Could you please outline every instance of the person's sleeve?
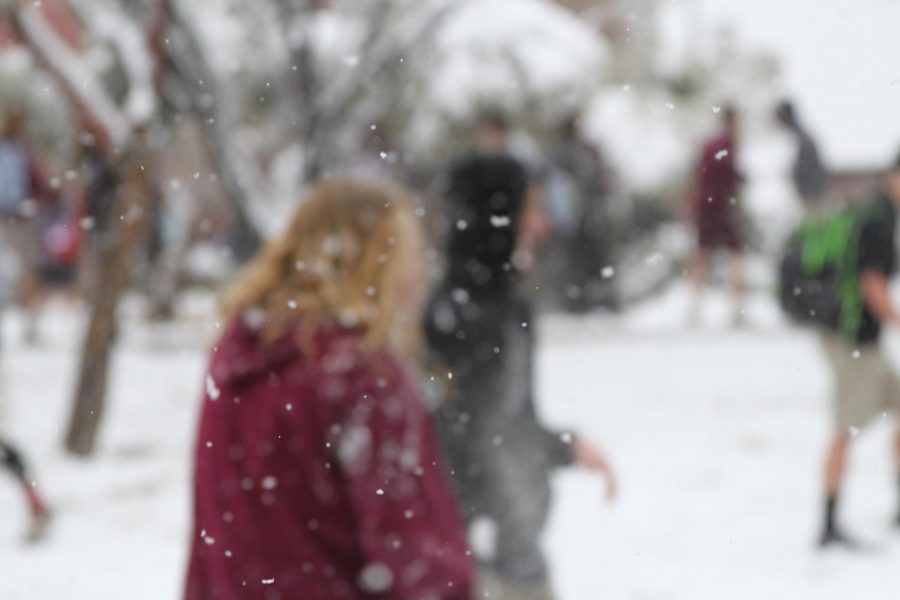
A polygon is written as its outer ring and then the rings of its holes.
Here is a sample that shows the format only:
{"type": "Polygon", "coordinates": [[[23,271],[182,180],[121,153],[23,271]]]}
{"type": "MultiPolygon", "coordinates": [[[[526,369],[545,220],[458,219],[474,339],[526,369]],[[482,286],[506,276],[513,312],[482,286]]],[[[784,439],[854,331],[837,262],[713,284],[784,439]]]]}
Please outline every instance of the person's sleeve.
{"type": "MultiPolygon", "coordinates": [[[[574,464],[575,460],[572,444],[575,435],[569,430],[558,430],[548,427],[543,423],[537,410],[534,385],[534,348],[536,343],[534,328],[528,328],[526,334],[528,350],[525,360],[524,372],[520,377],[524,378],[527,383],[527,396],[524,411],[524,422],[520,424],[530,430],[530,438],[540,445],[547,464],[550,468],[562,468],[574,464]]],[[[533,321],[534,314],[531,306],[526,303],[518,304],[517,320],[529,323],[533,321]]]]}
{"type": "Polygon", "coordinates": [[[548,459],[549,465],[554,468],[561,468],[570,466],[575,463],[573,448],[574,435],[570,430],[557,431],[544,429],[544,445],[548,459]]]}
{"type": "Polygon", "coordinates": [[[573,449],[574,433],[570,430],[557,430],[549,428],[539,422],[532,401],[530,408],[531,425],[534,430],[534,437],[540,445],[547,460],[547,464],[552,468],[563,468],[573,465],[575,461],[573,449]]]}
{"type": "Polygon", "coordinates": [[[571,430],[558,430],[548,427],[542,423],[536,409],[534,395],[530,393],[524,413],[525,421],[520,425],[531,431],[529,437],[539,444],[547,464],[551,468],[560,468],[571,466],[575,461],[573,448],[574,434],[571,430]]]}
{"type": "Polygon", "coordinates": [[[357,524],[359,544],[367,560],[358,580],[360,588],[376,596],[398,600],[470,600],[473,574],[458,509],[449,486],[441,463],[427,449],[436,447],[429,442],[433,434],[423,407],[400,399],[405,392],[390,377],[378,376],[365,370],[356,373],[347,398],[336,417],[339,427],[332,427],[334,452],[346,481],[348,496],[357,524]]]}
{"type": "Polygon", "coordinates": [[[878,219],[871,219],[863,226],[860,238],[860,250],[859,263],[860,273],[875,271],[889,277],[892,273],[895,249],[892,229],[889,224],[878,219]]]}

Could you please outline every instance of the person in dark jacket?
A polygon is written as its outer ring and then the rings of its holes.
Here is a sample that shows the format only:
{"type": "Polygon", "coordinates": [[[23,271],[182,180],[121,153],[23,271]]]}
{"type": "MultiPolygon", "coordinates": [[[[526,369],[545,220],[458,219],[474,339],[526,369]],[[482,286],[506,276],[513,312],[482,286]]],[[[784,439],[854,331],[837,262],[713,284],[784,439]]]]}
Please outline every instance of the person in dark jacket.
{"type": "MultiPolygon", "coordinates": [[[[826,331],[822,333],[822,345],[834,386],[834,431],[828,450],[825,469],[825,501],[824,522],[820,543],[823,547],[833,545],[856,546],[857,542],[840,526],[837,516],[841,488],[846,469],[847,457],[854,433],[889,413],[900,414],[900,379],[880,345],[882,326],[900,327],[900,315],[891,302],[889,284],[897,269],[896,246],[896,222],[900,200],[900,154],[887,177],[885,188],[865,211],[867,215],[862,225],[856,250],[857,269],[864,306],[855,334],[826,331]]],[[[898,490],[900,494],[900,430],[897,431],[894,445],[898,490]]],[[[895,516],[895,525],[900,529],[900,509],[895,516]]]]}
{"type": "Polygon", "coordinates": [[[449,375],[449,394],[437,413],[440,434],[468,522],[486,519],[496,527],[496,542],[492,557],[481,556],[486,591],[495,599],[551,599],[546,562],[539,548],[539,538],[547,519],[551,498],[549,476],[553,470],[576,462],[607,475],[613,491],[612,473],[604,457],[581,437],[546,427],[536,412],[533,387],[534,320],[528,296],[520,288],[516,265],[525,265],[538,237],[545,232],[537,196],[530,188],[527,172],[505,149],[506,123],[500,116],[488,115],[479,128],[479,149],[460,157],[450,168],[445,195],[453,229],[448,241],[446,274],[434,293],[426,313],[426,335],[435,363],[449,375]]]}
{"type": "Polygon", "coordinates": [[[213,350],[196,447],[193,539],[185,596],[187,600],[473,600],[474,571],[458,506],[445,471],[433,427],[420,395],[419,381],[406,358],[413,350],[424,277],[423,244],[417,220],[401,193],[349,180],[334,180],[318,185],[300,207],[287,233],[267,246],[224,300],[225,332],[213,350]]]}
{"type": "Polygon", "coordinates": [[[741,225],[739,194],[743,178],[738,166],[738,114],[735,108],[729,106],[722,109],[722,126],[704,145],[695,171],[691,189],[685,198],[686,212],[695,231],[697,248],[691,264],[690,275],[695,297],[690,316],[691,321],[699,321],[702,289],[708,277],[713,256],[723,250],[729,253],[731,261],[730,285],[735,304],[733,320],[736,325],[743,324],[743,304],[744,284],[743,261],[745,240],[741,225]]]}
{"type": "Polygon", "coordinates": [[[804,206],[807,210],[819,208],[827,191],[829,178],[827,170],[822,160],[816,142],[802,125],[791,102],[784,99],[776,109],[776,120],[795,137],[798,145],[797,151],[792,170],[792,178],[796,191],[804,206]]]}
{"type": "Polygon", "coordinates": [[[558,140],[552,152],[549,171],[546,178],[545,194],[551,219],[554,223],[554,237],[559,241],[562,257],[559,279],[564,307],[573,312],[582,313],[597,307],[615,310],[618,304],[612,279],[604,276],[604,270],[613,267],[613,229],[610,225],[608,205],[610,190],[609,172],[597,148],[584,138],[580,131],[578,116],[569,116],[561,125],[558,140]]]}

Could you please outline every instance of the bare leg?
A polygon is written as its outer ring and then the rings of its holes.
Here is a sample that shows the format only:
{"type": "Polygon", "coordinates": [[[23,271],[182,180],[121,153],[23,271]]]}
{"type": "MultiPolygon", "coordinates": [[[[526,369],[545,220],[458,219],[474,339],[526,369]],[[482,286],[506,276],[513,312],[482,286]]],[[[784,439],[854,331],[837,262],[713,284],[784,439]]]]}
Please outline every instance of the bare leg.
{"type": "Polygon", "coordinates": [[[503,580],[491,574],[482,575],[476,600],[554,600],[555,597],[549,585],[545,582],[540,582],[533,584],[523,584],[503,580]]]}
{"type": "Polygon", "coordinates": [[[849,449],[850,437],[848,433],[842,433],[835,436],[832,441],[827,455],[825,479],[826,491],[829,496],[835,496],[839,494],[845,473],[846,458],[849,449]]]}
{"type": "Polygon", "coordinates": [[[689,311],[689,319],[692,324],[697,324],[700,320],[702,292],[709,275],[711,258],[709,250],[698,248],[691,262],[689,270],[689,279],[692,290],[692,301],[689,311]]]}
{"type": "Polygon", "coordinates": [[[734,316],[736,325],[741,326],[744,321],[744,299],[746,288],[744,254],[739,251],[732,252],[731,261],[730,286],[733,298],[735,311],[734,316]]]}
{"type": "Polygon", "coordinates": [[[900,475],[900,423],[898,423],[893,442],[894,447],[893,448],[894,458],[896,470],[900,475]]]}
{"type": "Polygon", "coordinates": [[[33,482],[29,479],[25,463],[19,451],[8,443],[0,440],[0,461],[5,469],[9,471],[21,486],[27,501],[31,515],[31,521],[27,535],[28,541],[36,541],[42,537],[46,530],[49,514],[45,504],[39,495],[33,482]]]}
{"type": "Polygon", "coordinates": [[[39,274],[33,271],[27,271],[22,277],[19,286],[19,297],[20,303],[25,319],[25,331],[26,341],[30,344],[35,344],[38,340],[38,322],[42,308],[43,302],[43,296],[39,274]]]}
{"type": "Polygon", "coordinates": [[[824,546],[835,543],[852,546],[855,544],[842,531],[837,522],[837,512],[841,486],[844,478],[847,455],[850,443],[850,435],[846,432],[840,432],[833,438],[827,456],[825,472],[826,501],[824,526],[820,544],[824,546]]]}
{"type": "MultiPolygon", "coordinates": [[[[898,424],[894,439],[894,457],[897,476],[898,491],[900,491],[900,424],[898,424]]],[[[900,528],[900,510],[899,508],[895,520],[895,524],[900,528]]]]}

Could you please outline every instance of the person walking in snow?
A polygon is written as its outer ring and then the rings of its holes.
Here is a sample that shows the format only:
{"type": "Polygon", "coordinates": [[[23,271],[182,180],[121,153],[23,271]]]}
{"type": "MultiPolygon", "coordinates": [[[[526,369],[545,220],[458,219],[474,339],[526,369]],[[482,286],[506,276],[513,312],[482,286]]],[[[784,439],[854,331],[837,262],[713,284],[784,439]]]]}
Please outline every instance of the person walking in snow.
{"type": "Polygon", "coordinates": [[[775,114],[778,123],[783,127],[797,140],[797,152],[792,169],[792,178],[796,192],[806,210],[813,211],[820,208],[825,198],[829,182],[828,172],[823,162],[815,141],[800,121],[793,104],[789,100],[784,100],[777,106],[775,114]]]}
{"type": "Polygon", "coordinates": [[[609,212],[610,189],[609,172],[597,147],[586,140],[580,131],[579,117],[572,115],[564,120],[559,129],[559,138],[551,154],[550,167],[545,178],[545,195],[548,212],[554,227],[554,235],[561,249],[559,281],[565,308],[574,313],[584,313],[599,306],[613,311],[619,307],[612,279],[604,276],[604,271],[612,269],[614,264],[613,229],[610,225],[609,212]]]}
{"type": "Polygon", "coordinates": [[[43,233],[41,225],[41,209],[51,195],[47,179],[29,147],[26,134],[26,118],[20,113],[12,113],[5,116],[0,134],[0,243],[17,258],[18,275],[13,296],[18,301],[26,316],[25,340],[32,344],[38,341],[38,323],[42,296],[40,272],[43,250],[43,233]]]}
{"type": "Polygon", "coordinates": [[[309,599],[473,600],[474,571],[458,506],[440,456],[438,441],[420,393],[419,380],[410,365],[420,324],[418,307],[424,292],[423,242],[419,223],[403,193],[344,178],[319,184],[300,205],[286,233],[267,245],[226,296],[223,305],[225,332],[214,348],[208,373],[196,449],[193,540],[185,596],[187,600],[309,599]]]}
{"type": "Polygon", "coordinates": [[[739,190],[743,177],[738,168],[738,114],[732,106],[721,109],[722,127],[704,144],[689,193],[685,197],[685,209],[696,236],[696,250],[691,262],[689,273],[694,296],[689,320],[696,322],[700,319],[702,290],[708,277],[714,255],[723,250],[730,254],[730,283],[735,305],[733,320],[737,326],[743,323],[743,297],[745,284],[743,270],[744,242],[739,204],[739,190]]]}
{"type": "MultiPolygon", "coordinates": [[[[877,196],[864,211],[865,215],[856,238],[854,273],[858,273],[858,289],[862,298],[861,313],[851,321],[855,326],[849,331],[825,331],[822,335],[822,345],[834,386],[834,430],[829,446],[825,468],[825,501],[824,522],[820,542],[822,546],[839,545],[854,546],[858,543],[840,526],[837,514],[842,484],[845,476],[847,458],[854,433],[892,411],[896,417],[900,408],[900,379],[879,344],[883,326],[900,327],[900,314],[891,303],[889,283],[897,268],[895,240],[897,215],[900,204],[900,154],[888,173],[884,191],[877,196]]],[[[897,482],[900,493],[900,427],[894,441],[893,453],[896,463],[897,482]]],[[[900,530],[900,508],[893,522],[900,530]]]]}
{"type": "MultiPolygon", "coordinates": [[[[35,186],[35,172],[24,138],[25,118],[18,113],[5,116],[0,134],[0,239],[19,257],[21,276],[17,289],[26,305],[32,304],[37,291],[37,264],[41,237],[34,225],[33,205],[29,208],[35,186]]],[[[9,441],[0,436],[0,463],[20,487],[27,501],[30,517],[27,538],[32,541],[40,539],[46,531],[49,515],[46,505],[39,495],[35,484],[28,471],[22,452],[9,441]]],[[[29,319],[29,328],[34,321],[29,319]]]]}
{"type": "Polygon", "coordinates": [[[485,597],[503,600],[544,600],[552,598],[546,563],[538,544],[551,504],[550,474],[554,469],[576,463],[606,475],[611,495],[615,485],[609,463],[585,438],[546,427],[538,415],[533,392],[534,321],[529,297],[520,289],[518,269],[531,264],[528,256],[547,229],[538,194],[530,184],[525,168],[506,150],[507,126],[503,116],[491,113],[482,118],[478,128],[478,148],[452,163],[444,192],[452,228],[447,245],[446,273],[430,300],[425,323],[426,337],[435,363],[449,376],[449,394],[436,413],[445,450],[468,523],[485,518],[496,526],[496,543],[491,556],[481,556],[485,597]]]}

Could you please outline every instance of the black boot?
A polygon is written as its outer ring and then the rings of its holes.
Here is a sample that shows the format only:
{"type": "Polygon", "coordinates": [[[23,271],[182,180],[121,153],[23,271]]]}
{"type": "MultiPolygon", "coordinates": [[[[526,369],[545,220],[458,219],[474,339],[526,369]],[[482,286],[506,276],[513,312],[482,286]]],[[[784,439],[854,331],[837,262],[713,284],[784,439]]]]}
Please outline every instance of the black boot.
{"type": "Polygon", "coordinates": [[[861,549],[861,546],[856,539],[848,535],[842,530],[838,528],[828,530],[827,528],[823,533],[819,542],[819,547],[823,549],[831,547],[841,547],[845,549],[856,550],[861,549]]]}
{"type": "Polygon", "coordinates": [[[837,495],[829,495],[826,500],[824,529],[819,541],[819,547],[824,549],[828,547],[837,546],[850,549],[855,549],[859,548],[859,544],[856,540],[845,533],[836,523],[836,518],[838,503],[838,499],[837,495]]]}

